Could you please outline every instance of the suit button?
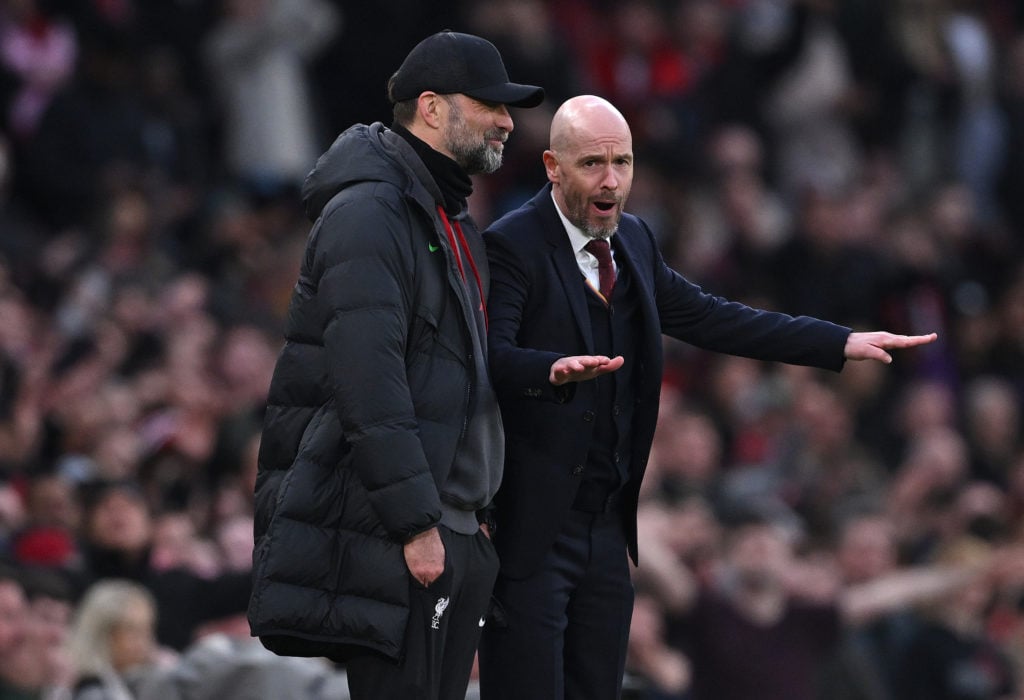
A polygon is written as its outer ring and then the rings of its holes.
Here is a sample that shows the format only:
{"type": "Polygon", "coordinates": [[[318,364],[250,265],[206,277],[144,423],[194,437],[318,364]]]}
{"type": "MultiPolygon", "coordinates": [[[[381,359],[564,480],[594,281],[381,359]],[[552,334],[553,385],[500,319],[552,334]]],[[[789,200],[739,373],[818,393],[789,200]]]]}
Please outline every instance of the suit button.
{"type": "Polygon", "coordinates": [[[588,410],[583,413],[583,420],[586,422],[593,422],[595,415],[593,411],[588,410]]]}
{"type": "Polygon", "coordinates": [[[616,465],[620,462],[620,456],[617,452],[613,454],[613,460],[616,465]]]}
{"type": "Polygon", "coordinates": [[[619,416],[621,412],[621,407],[617,404],[615,404],[613,408],[613,412],[614,416],[619,416]]]}
{"type": "Polygon", "coordinates": [[[582,474],[584,470],[584,466],[578,464],[573,467],[572,472],[572,476],[578,476],[582,474]]]}

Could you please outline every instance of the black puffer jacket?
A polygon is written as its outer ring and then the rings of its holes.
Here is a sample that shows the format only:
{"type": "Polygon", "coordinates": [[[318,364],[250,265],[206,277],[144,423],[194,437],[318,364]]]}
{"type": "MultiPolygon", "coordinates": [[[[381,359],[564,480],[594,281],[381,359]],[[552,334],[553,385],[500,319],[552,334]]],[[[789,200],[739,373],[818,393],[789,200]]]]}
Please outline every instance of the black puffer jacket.
{"type": "MultiPolygon", "coordinates": [[[[488,505],[500,479],[503,447],[499,415],[477,347],[481,333],[472,326],[476,313],[456,265],[438,209],[442,193],[411,146],[394,132],[376,124],[351,127],[319,160],[304,189],[307,214],[315,220],[288,314],[286,338],[270,387],[257,476],[253,595],[249,607],[250,628],[268,648],[280,654],[344,659],[356,648],[370,648],[399,659],[408,613],[409,578],[401,546],[409,536],[442,522],[467,517],[475,528],[476,512],[488,505]],[[482,425],[488,458],[474,461],[475,469],[460,469],[467,425],[482,425]]],[[[487,286],[486,259],[479,236],[467,219],[462,223],[471,247],[477,246],[484,294],[487,286]]]]}

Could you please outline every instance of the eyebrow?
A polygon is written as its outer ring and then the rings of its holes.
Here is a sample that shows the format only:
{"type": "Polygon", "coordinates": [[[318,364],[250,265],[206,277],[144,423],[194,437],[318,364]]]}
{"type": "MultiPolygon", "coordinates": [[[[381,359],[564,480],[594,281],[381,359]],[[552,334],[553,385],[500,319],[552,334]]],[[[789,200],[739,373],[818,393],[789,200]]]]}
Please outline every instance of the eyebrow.
{"type": "MultiPolygon", "coordinates": [[[[580,163],[588,161],[605,161],[610,159],[604,152],[594,152],[592,153],[582,153],[576,160],[576,162],[580,163]]],[[[623,152],[611,155],[610,160],[626,160],[632,163],[633,159],[633,154],[630,152],[623,152]]]]}

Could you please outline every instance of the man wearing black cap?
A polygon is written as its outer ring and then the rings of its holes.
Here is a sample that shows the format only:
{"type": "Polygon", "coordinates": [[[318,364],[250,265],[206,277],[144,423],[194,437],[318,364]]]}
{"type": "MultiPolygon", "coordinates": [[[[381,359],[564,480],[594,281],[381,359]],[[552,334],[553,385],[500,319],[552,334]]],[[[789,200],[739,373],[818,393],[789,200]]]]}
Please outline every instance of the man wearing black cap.
{"type": "Polygon", "coordinates": [[[504,442],[500,417],[486,369],[486,301],[490,278],[482,241],[465,208],[473,174],[494,172],[500,165],[504,143],[514,127],[507,106],[532,107],[543,101],[542,88],[510,82],[498,50],[480,37],[446,31],[428,37],[411,51],[387,85],[394,110],[394,125],[356,125],[341,134],[307,178],[303,193],[307,214],[315,221],[289,310],[285,341],[269,391],[256,488],[254,587],[248,613],[252,631],[271,650],[284,655],[323,656],[346,663],[352,698],[371,700],[426,698],[463,700],[498,563],[482,521],[502,476],[504,442]]]}

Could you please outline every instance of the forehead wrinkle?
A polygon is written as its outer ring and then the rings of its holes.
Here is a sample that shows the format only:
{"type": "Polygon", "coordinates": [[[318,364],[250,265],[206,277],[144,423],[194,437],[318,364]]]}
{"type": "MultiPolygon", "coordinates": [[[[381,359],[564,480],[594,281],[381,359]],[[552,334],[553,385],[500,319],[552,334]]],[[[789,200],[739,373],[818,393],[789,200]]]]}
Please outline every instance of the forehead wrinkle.
{"type": "Polygon", "coordinates": [[[595,137],[579,143],[579,147],[576,151],[577,155],[576,160],[580,161],[587,160],[598,160],[602,162],[624,158],[625,159],[632,160],[632,152],[628,145],[622,143],[621,139],[616,134],[603,137],[595,137]]]}

